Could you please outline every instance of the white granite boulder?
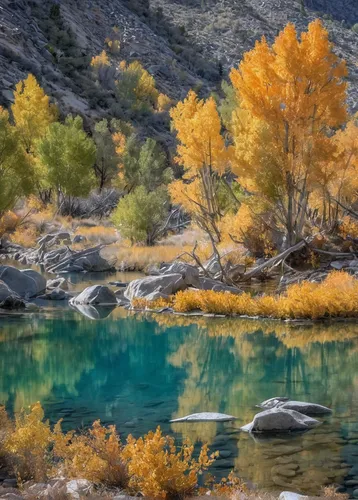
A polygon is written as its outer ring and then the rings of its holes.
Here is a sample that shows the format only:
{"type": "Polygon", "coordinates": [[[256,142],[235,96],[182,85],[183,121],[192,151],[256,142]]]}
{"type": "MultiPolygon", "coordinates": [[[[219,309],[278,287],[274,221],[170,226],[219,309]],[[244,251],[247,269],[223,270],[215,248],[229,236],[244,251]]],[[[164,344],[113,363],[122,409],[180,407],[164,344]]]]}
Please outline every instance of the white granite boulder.
{"type": "Polygon", "coordinates": [[[129,283],[124,293],[125,297],[130,300],[137,298],[145,298],[154,292],[158,292],[164,295],[171,295],[176,293],[180,290],[184,290],[188,287],[181,274],[177,273],[172,274],[168,274],[157,276],[151,276],[135,280],[129,283]]]}
{"type": "Polygon", "coordinates": [[[230,415],[220,413],[212,412],[202,412],[200,413],[196,413],[183,417],[172,420],[169,421],[173,423],[178,422],[207,422],[211,421],[216,422],[223,422],[232,421],[237,419],[237,417],[230,415]]]}
{"type": "Polygon", "coordinates": [[[31,269],[21,270],[14,267],[4,265],[6,266],[0,266],[0,280],[4,282],[11,290],[23,298],[30,298],[35,297],[46,290],[46,279],[37,272],[31,269]]]}
{"type": "Polygon", "coordinates": [[[302,431],[310,429],[320,425],[320,422],[312,418],[293,410],[278,408],[273,408],[256,414],[252,422],[240,428],[244,431],[253,433],[276,432],[281,432],[302,431]]]}
{"type": "Polygon", "coordinates": [[[116,296],[113,291],[109,288],[105,286],[101,285],[95,285],[88,287],[84,290],[76,297],[70,300],[71,305],[110,305],[117,304],[117,300],[116,296]]]}

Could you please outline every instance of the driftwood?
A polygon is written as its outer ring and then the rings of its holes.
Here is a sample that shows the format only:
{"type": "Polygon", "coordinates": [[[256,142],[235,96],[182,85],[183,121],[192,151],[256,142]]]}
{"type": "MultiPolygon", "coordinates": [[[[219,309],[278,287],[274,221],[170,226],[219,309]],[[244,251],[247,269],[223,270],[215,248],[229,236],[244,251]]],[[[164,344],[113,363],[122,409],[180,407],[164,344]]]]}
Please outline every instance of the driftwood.
{"type": "Polygon", "coordinates": [[[312,250],[313,251],[319,253],[337,258],[341,258],[354,257],[358,257],[358,256],[357,252],[351,252],[347,253],[327,251],[315,248],[311,248],[312,250]]]}
{"type": "Polygon", "coordinates": [[[288,256],[293,253],[303,248],[308,244],[304,239],[295,245],[287,249],[278,255],[269,259],[264,263],[249,271],[242,276],[240,281],[247,281],[261,273],[264,269],[276,267],[282,263],[284,263],[288,256]]]}
{"type": "Polygon", "coordinates": [[[47,269],[48,272],[53,273],[59,272],[64,270],[67,266],[74,264],[77,259],[88,256],[101,251],[106,245],[102,244],[92,248],[77,252],[70,250],[71,254],[68,258],[68,256],[61,260],[53,266],[47,269]]]}

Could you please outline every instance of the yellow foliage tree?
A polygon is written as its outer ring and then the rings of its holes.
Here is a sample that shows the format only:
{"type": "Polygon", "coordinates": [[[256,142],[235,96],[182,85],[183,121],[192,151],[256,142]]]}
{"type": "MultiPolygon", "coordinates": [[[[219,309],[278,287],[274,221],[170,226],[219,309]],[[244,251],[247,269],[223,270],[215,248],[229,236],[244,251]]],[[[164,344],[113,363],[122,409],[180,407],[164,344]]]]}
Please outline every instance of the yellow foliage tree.
{"type": "Polygon", "coordinates": [[[12,106],[12,111],[16,127],[20,134],[25,150],[29,154],[34,154],[34,149],[35,141],[44,135],[49,125],[57,119],[57,110],[56,106],[50,104],[50,100],[38,83],[35,77],[30,73],[27,78],[16,85],[16,89],[14,95],[14,103],[12,106]]]}
{"type": "Polygon", "coordinates": [[[116,83],[118,96],[122,102],[126,102],[134,109],[136,109],[146,105],[152,108],[156,107],[158,99],[159,93],[156,87],[154,78],[142,65],[138,60],[128,64],[124,60],[119,64],[120,74],[118,80],[116,83]]]}
{"type": "Polygon", "coordinates": [[[157,108],[159,112],[162,112],[169,111],[173,103],[173,102],[170,98],[170,97],[163,93],[161,93],[158,95],[157,104],[157,108]]]}
{"type": "Polygon", "coordinates": [[[90,64],[96,70],[97,70],[101,67],[108,66],[110,66],[110,61],[107,54],[105,50],[104,50],[98,55],[93,57],[90,64]]]}
{"type": "Polygon", "coordinates": [[[173,108],[170,113],[174,128],[177,132],[178,141],[176,162],[185,167],[185,173],[182,180],[174,181],[169,187],[173,202],[184,206],[186,210],[207,233],[217,241],[221,239],[218,222],[221,216],[217,193],[218,186],[217,179],[227,171],[230,165],[230,149],[226,146],[224,138],[221,133],[221,122],[214,99],[200,100],[194,91],[190,91],[186,99],[173,108]]]}
{"type": "Polygon", "coordinates": [[[316,20],[310,24],[307,31],[298,38],[294,25],[289,23],[270,47],[265,38],[257,42],[253,50],[245,54],[238,68],[231,71],[230,77],[241,106],[234,111],[233,122],[236,156],[236,172],[249,191],[264,199],[267,204],[274,212],[280,225],[284,228],[287,246],[293,245],[301,236],[307,218],[309,198],[320,178],[322,164],[332,160],[336,148],[334,142],[329,137],[329,132],[341,126],[347,120],[346,103],[346,64],[334,54],[325,29],[320,21],[316,20]]]}

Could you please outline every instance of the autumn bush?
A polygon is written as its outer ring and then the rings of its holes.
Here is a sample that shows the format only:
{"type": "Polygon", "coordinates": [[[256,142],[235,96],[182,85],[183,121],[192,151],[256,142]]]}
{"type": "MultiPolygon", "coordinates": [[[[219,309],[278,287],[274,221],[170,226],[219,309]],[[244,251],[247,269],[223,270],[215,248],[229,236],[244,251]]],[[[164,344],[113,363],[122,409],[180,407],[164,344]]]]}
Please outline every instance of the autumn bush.
{"type": "Polygon", "coordinates": [[[20,226],[12,233],[11,237],[11,241],[26,248],[32,248],[36,246],[37,240],[40,234],[35,226],[31,225],[32,226],[20,226]]]}
{"type": "Polygon", "coordinates": [[[129,485],[135,492],[140,492],[145,496],[157,498],[177,497],[192,494],[197,487],[198,475],[207,470],[214,461],[217,454],[215,453],[209,456],[209,451],[206,445],[202,447],[198,459],[193,459],[194,447],[189,441],[184,442],[181,448],[177,450],[172,437],[162,435],[159,426],[155,432],[150,432],[143,438],[135,439],[130,435],[122,454],[126,460],[130,478],[129,485]]]}
{"type": "MultiPolygon", "coordinates": [[[[198,290],[190,290],[180,291],[166,303],[167,306],[173,307],[175,311],[182,313],[197,310],[207,313],[230,315],[241,315],[271,317],[278,319],[318,319],[340,317],[349,318],[358,316],[358,280],[347,273],[340,271],[334,271],[321,283],[304,282],[289,286],[286,292],[278,296],[273,295],[253,296],[249,293],[242,293],[238,295],[226,292],[221,292],[198,290]]],[[[133,302],[135,306],[146,306],[151,309],[162,308],[165,304],[162,300],[157,305],[157,301],[142,303],[133,302]]]]}
{"type": "MultiPolygon", "coordinates": [[[[198,486],[199,476],[211,466],[219,453],[210,454],[206,444],[201,447],[198,457],[194,458],[194,446],[188,439],[177,449],[173,437],[164,436],[159,426],[154,432],[150,432],[142,438],[137,439],[130,435],[125,443],[121,442],[114,425],[106,427],[96,420],[88,430],[63,432],[61,426],[61,420],[51,429],[49,422],[44,419],[44,412],[39,402],[26,411],[22,410],[13,421],[9,418],[4,408],[0,407],[0,457],[6,460],[8,467],[12,469],[19,481],[34,480],[40,483],[54,477],[78,478],[87,479],[97,485],[127,489],[128,492],[161,499],[181,497],[199,491],[198,486]]],[[[236,488],[240,482],[232,481],[229,476],[229,483],[236,488]]],[[[222,481],[217,488],[224,486],[222,481]]],[[[213,483],[210,488],[215,488],[213,483]]]]}
{"type": "Polygon", "coordinates": [[[18,216],[13,212],[11,211],[7,211],[0,219],[0,237],[6,233],[13,232],[16,228],[18,224],[19,220],[18,216]]]}

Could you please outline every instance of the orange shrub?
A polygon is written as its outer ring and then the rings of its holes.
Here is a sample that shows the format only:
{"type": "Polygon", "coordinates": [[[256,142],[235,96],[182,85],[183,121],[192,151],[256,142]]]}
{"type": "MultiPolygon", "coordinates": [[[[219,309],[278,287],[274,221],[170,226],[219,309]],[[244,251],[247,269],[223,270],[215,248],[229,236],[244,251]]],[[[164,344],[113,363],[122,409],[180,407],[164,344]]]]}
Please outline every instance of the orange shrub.
{"type": "Polygon", "coordinates": [[[21,411],[16,418],[13,428],[7,425],[7,435],[4,440],[4,450],[7,454],[10,462],[17,476],[20,480],[29,480],[42,481],[47,478],[50,465],[48,459],[48,453],[51,442],[51,432],[48,420],[43,422],[44,416],[44,412],[39,402],[31,407],[29,412],[21,411]]]}
{"type": "MultiPolygon", "coordinates": [[[[270,317],[280,319],[294,319],[305,318],[316,319],[334,317],[358,317],[358,280],[346,273],[341,271],[331,272],[323,283],[304,282],[289,286],[285,293],[275,296],[264,296],[254,297],[248,293],[243,293],[239,295],[224,292],[188,290],[180,291],[172,298],[171,305],[176,312],[186,312],[198,310],[208,313],[231,315],[242,315],[270,317]]],[[[143,304],[152,309],[156,308],[157,302],[143,304]]]]}
{"type": "Polygon", "coordinates": [[[24,247],[29,248],[35,247],[37,242],[37,238],[40,236],[35,226],[30,226],[32,227],[19,226],[16,230],[11,236],[11,240],[15,243],[24,247]]]}
{"type": "Polygon", "coordinates": [[[17,215],[13,212],[12,211],[8,211],[1,217],[0,222],[0,237],[4,234],[9,232],[13,232],[16,228],[19,222],[19,219],[17,215]]]}
{"type": "Polygon", "coordinates": [[[126,460],[129,476],[129,487],[135,492],[139,492],[146,496],[157,498],[182,497],[193,493],[197,486],[199,474],[206,470],[214,461],[217,453],[209,455],[208,447],[204,445],[197,460],[193,458],[194,447],[189,441],[185,441],[181,448],[177,449],[174,444],[174,438],[167,436],[163,436],[159,426],[155,432],[150,432],[143,438],[136,439],[132,436],[128,437],[127,444],[124,448],[122,455],[126,460]]]}
{"type": "Polygon", "coordinates": [[[115,426],[102,427],[99,420],[93,423],[92,428],[87,433],[76,435],[73,430],[64,435],[61,430],[61,421],[56,424],[54,431],[54,453],[55,457],[60,458],[63,462],[62,470],[67,477],[80,478],[85,478],[96,484],[101,484],[125,487],[127,482],[127,476],[125,467],[121,458],[121,453],[122,447],[115,426]]]}

